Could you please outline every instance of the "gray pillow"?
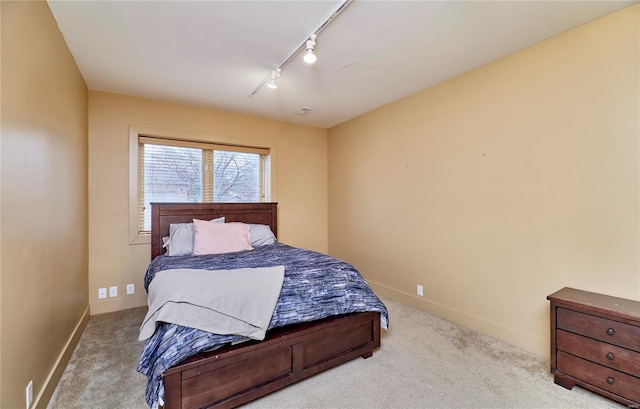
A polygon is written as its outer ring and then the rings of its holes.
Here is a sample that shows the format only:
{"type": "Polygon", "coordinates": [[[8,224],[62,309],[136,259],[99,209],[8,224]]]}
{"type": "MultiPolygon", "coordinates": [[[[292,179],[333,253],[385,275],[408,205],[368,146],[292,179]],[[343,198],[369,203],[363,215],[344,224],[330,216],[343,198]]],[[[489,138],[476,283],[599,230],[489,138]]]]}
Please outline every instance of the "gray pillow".
{"type": "MultiPolygon", "coordinates": [[[[169,241],[164,245],[167,249],[167,256],[175,256],[190,255],[193,253],[194,229],[193,223],[179,223],[177,224],[170,224],[170,235],[169,241]]],[[[220,218],[210,220],[210,222],[217,223],[224,223],[226,218],[222,217],[220,218]]]]}
{"type": "Polygon", "coordinates": [[[261,246],[275,243],[276,239],[273,233],[268,225],[254,224],[250,224],[250,238],[252,247],[261,246]]]}

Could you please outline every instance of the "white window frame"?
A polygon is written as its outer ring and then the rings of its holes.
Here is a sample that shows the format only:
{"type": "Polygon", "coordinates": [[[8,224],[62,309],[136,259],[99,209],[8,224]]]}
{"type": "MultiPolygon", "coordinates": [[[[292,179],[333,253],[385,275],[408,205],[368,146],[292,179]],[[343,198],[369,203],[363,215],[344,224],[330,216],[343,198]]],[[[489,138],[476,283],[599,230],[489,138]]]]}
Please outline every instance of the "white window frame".
{"type": "Polygon", "coordinates": [[[150,232],[139,231],[138,197],[139,193],[139,143],[140,137],[147,137],[188,142],[196,142],[236,146],[257,147],[269,150],[270,164],[270,169],[267,174],[271,177],[266,181],[270,189],[270,201],[276,201],[276,185],[275,181],[276,169],[276,146],[259,139],[249,139],[233,138],[163,130],[139,127],[129,127],[129,241],[131,245],[144,244],[150,244],[150,232]]]}

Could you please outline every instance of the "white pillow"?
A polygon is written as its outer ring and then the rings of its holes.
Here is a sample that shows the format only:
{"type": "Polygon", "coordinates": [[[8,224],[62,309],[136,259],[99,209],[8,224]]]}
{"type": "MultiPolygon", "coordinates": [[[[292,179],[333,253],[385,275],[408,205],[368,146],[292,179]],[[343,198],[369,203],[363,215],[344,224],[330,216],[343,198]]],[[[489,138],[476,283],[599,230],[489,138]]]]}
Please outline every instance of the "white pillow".
{"type": "MultiPolygon", "coordinates": [[[[167,255],[172,256],[190,255],[193,253],[194,231],[194,227],[193,223],[179,223],[177,224],[170,224],[170,236],[169,241],[164,245],[167,249],[167,255]]],[[[225,223],[225,218],[221,217],[208,221],[212,223],[225,223]]]]}
{"type": "Polygon", "coordinates": [[[251,245],[254,247],[272,244],[276,242],[276,238],[272,231],[268,225],[256,224],[250,224],[250,235],[251,245]]]}

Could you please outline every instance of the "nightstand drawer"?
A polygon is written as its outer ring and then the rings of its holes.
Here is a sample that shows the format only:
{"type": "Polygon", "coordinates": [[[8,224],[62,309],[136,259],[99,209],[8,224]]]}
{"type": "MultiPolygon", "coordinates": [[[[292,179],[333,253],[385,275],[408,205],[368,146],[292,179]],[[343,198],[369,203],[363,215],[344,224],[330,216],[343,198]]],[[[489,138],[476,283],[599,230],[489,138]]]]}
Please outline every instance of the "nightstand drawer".
{"type": "Polygon", "coordinates": [[[597,363],[626,373],[640,378],[640,353],[589,338],[578,335],[562,330],[557,330],[557,347],[558,349],[597,363]]]}
{"type": "Polygon", "coordinates": [[[592,385],[636,402],[640,402],[640,379],[614,370],[574,356],[558,350],[557,357],[558,370],[570,376],[583,380],[592,385]]]}
{"type": "Polygon", "coordinates": [[[563,308],[557,308],[557,327],[564,330],[575,333],[637,351],[640,351],[640,327],[626,324],[621,322],[611,320],[592,315],[582,313],[563,308]]]}

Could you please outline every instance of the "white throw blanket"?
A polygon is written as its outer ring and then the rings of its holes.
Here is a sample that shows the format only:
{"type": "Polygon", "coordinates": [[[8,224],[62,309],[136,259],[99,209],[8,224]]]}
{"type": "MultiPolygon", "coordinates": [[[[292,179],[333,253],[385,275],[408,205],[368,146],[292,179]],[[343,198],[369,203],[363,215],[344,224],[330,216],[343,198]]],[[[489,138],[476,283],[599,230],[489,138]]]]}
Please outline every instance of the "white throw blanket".
{"type": "Polygon", "coordinates": [[[284,266],[262,268],[246,268],[230,270],[213,270],[181,269],[165,270],[157,273],[149,286],[149,310],[140,328],[139,340],[145,340],[152,336],[156,328],[156,322],[161,321],[198,329],[222,335],[235,334],[259,340],[263,340],[279,297],[284,277],[284,266]]]}

